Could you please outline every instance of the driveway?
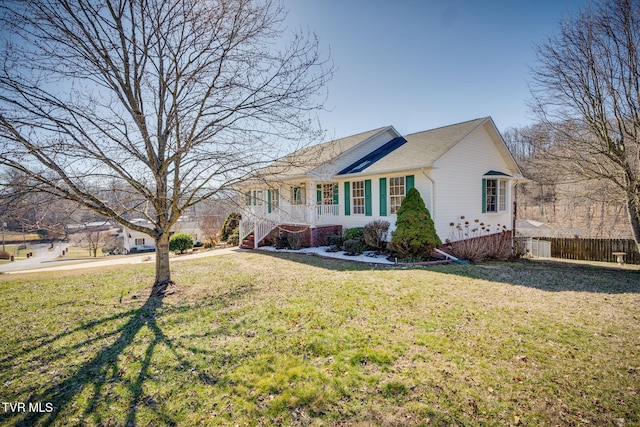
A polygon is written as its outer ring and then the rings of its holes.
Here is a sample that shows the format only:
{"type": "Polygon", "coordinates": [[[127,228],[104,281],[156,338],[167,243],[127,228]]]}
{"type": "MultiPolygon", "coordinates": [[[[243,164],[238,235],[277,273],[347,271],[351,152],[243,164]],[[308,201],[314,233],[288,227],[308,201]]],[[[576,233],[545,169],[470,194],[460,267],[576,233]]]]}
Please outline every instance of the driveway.
{"type": "MultiPolygon", "coordinates": [[[[40,258],[36,253],[31,259],[18,261],[0,266],[0,272],[7,273],[28,273],[82,269],[116,265],[138,264],[143,263],[151,263],[155,262],[155,253],[145,253],[147,254],[132,255],[110,259],[108,257],[97,260],[75,261],[54,261],[43,254],[40,258]],[[22,261],[32,261],[28,263],[22,261]]],[[[213,256],[224,255],[247,251],[236,247],[217,249],[198,252],[170,257],[170,263],[213,256]]],[[[55,251],[54,260],[57,256],[59,251],[55,251]]]]}
{"type": "Polygon", "coordinates": [[[32,257],[0,265],[0,272],[7,272],[31,269],[37,268],[44,263],[49,263],[55,260],[61,253],[61,247],[57,245],[52,249],[50,251],[50,244],[28,244],[27,249],[34,254],[32,257]]]}

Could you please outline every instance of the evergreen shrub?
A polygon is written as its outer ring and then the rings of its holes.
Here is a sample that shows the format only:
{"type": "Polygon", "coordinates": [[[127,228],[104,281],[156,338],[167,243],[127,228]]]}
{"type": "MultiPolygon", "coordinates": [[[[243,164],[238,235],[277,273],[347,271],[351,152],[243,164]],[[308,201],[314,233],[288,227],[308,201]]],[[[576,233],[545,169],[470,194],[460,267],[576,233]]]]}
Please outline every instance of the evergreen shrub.
{"type": "MultiPolygon", "coordinates": [[[[231,242],[229,242],[229,238],[239,227],[239,223],[241,219],[241,214],[233,212],[228,215],[223,224],[221,231],[221,241],[225,241],[231,244],[234,244],[231,242]]],[[[235,244],[238,244],[237,239],[235,244]]]]}
{"type": "Polygon", "coordinates": [[[428,210],[419,192],[416,188],[411,188],[408,192],[397,212],[396,229],[392,234],[391,242],[386,246],[390,251],[399,258],[428,258],[431,254],[434,248],[441,245],[442,243],[436,232],[434,223],[428,210]]]}
{"type": "Polygon", "coordinates": [[[344,239],[345,241],[350,240],[363,240],[364,236],[364,228],[362,227],[353,227],[355,228],[350,228],[345,230],[344,235],[344,239]]]}
{"type": "Polygon", "coordinates": [[[366,248],[364,243],[358,239],[350,239],[344,241],[344,248],[345,252],[349,255],[359,255],[363,253],[366,248]]]}

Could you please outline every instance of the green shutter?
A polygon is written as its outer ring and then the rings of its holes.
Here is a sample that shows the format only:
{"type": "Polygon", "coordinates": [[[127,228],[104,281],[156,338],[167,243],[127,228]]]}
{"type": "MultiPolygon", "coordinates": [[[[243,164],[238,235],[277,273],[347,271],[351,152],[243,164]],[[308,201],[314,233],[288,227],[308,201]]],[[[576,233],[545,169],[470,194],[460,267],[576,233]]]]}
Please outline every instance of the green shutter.
{"type": "Polygon", "coordinates": [[[251,206],[251,202],[252,200],[251,195],[251,191],[247,191],[246,196],[246,202],[247,206],[251,206]]]}
{"type": "Polygon", "coordinates": [[[487,181],[488,180],[484,179],[482,181],[482,213],[486,213],[487,192],[487,181]]]}
{"type": "Polygon", "coordinates": [[[380,216],[386,216],[387,214],[387,179],[385,178],[380,178],[379,180],[380,198],[380,216]]]}
{"type": "Polygon", "coordinates": [[[410,175],[405,177],[405,196],[411,188],[414,188],[414,175],[410,175]]]}
{"type": "Polygon", "coordinates": [[[350,183],[345,181],[344,186],[344,196],[345,208],[344,206],[345,215],[348,216],[350,215],[350,183]]]}
{"type": "Polygon", "coordinates": [[[253,192],[253,205],[256,206],[257,206],[257,192],[255,189],[253,192]]]}
{"type": "Polygon", "coordinates": [[[268,205],[268,213],[271,213],[272,211],[272,191],[270,188],[267,192],[268,200],[267,199],[268,205]]]}
{"type": "Polygon", "coordinates": [[[365,216],[372,216],[372,196],[371,192],[372,192],[371,180],[370,179],[364,181],[365,205],[365,216]]]}
{"type": "Polygon", "coordinates": [[[321,205],[322,203],[322,196],[323,198],[322,190],[322,186],[321,184],[317,184],[316,187],[316,201],[318,205],[321,205]]]}
{"type": "Polygon", "coordinates": [[[338,184],[333,184],[333,203],[334,205],[338,205],[339,203],[339,191],[338,184]]]}

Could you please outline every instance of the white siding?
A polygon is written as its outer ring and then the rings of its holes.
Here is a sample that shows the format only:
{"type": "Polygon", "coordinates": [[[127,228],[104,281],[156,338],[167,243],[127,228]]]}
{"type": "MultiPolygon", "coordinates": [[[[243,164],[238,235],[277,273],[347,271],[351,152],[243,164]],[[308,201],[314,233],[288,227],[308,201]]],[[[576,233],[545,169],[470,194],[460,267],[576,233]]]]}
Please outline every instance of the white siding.
{"type": "Polygon", "coordinates": [[[155,248],[155,240],[150,236],[144,233],[143,233],[123,227],[123,243],[124,247],[127,251],[138,250],[151,250],[155,248]],[[136,239],[144,239],[144,245],[136,245],[136,239]]]}
{"type": "Polygon", "coordinates": [[[435,181],[435,196],[436,210],[434,215],[436,228],[439,236],[443,241],[452,238],[450,223],[457,223],[463,214],[468,221],[478,220],[491,225],[491,229],[495,230],[498,225],[506,225],[508,229],[512,229],[512,185],[510,181],[507,190],[507,211],[500,213],[482,213],[482,176],[490,170],[494,170],[513,175],[516,171],[510,170],[487,131],[483,128],[479,128],[455,146],[435,163],[430,175],[435,181]]]}
{"type": "Polygon", "coordinates": [[[338,220],[344,229],[356,227],[362,227],[370,222],[377,220],[386,221],[390,223],[389,233],[395,229],[395,223],[398,215],[391,215],[389,208],[389,178],[399,176],[403,176],[414,175],[414,186],[420,193],[424,201],[427,208],[431,211],[432,203],[432,186],[430,182],[421,170],[409,170],[401,173],[397,173],[356,177],[343,178],[338,180],[339,186],[340,215],[338,220]],[[370,216],[353,214],[353,208],[351,215],[344,215],[344,182],[349,182],[363,180],[370,179],[372,183],[372,215],[370,216]],[[380,190],[379,179],[383,177],[387,178],[387,216],[380,216],[380,190]]]}

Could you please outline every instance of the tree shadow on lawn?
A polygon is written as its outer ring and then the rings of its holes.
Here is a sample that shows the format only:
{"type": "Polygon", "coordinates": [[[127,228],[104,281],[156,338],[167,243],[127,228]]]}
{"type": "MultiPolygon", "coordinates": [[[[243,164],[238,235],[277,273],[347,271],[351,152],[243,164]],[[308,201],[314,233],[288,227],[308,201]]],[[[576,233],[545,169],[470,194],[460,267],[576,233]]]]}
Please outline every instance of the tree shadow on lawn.
{"type": "Polygon", "coordinates": [[[561,292],[568,291],[613,294],[626,293],[640,293],[640,270],[622,269],[616,266],[606,266],[548,260],[531,260],[523,259],[512,262],[487,262],[474,265],[452,264],[430,266],[370,264],[321,257],[305,254],[265,252],[259,253],[316,267],[339,271],[391,270],[395,269],[412,270],[423,270],[465,277],[534,288],[551,292],[561,292]]]}
{"type": "MultiPolygon", "coordinates": [[[[133,381],[121,382],[128,390],[130,398],[127,407],[119,401],[118,406],[128,408],[126,418],[117,425],[135,426],[138,408],[143,400],[143,387],[146,380],[150,378],[149,371],[156,346],[166,345],[182,370],[188,371],[193,368],[192,363],[180,355],[176,343],[165,334],[157,322],[158,316],[191,309],[188,305],[172,307],[160,314],[159,310],[163,305],[163,299],[150,296],[140,308],[86,323],[76,328],[56,335],[0,360],[0,370],[11,369],[14,363],[36,363],[44,357],[34,353],[45,346],[55,344],[79,332],[103,325],[108,327],[111,322],[128,319],[124,324],[95,338],[86,340],[47,354],[47,359],[62,360],[71,352],[79,351],[95,342],[107,339],[110,343],[97,351],[90,359],[83,363],[69,376],[38,393],[34,388],[23,390],[23,394],[29,395],[26,408],[14,413],[6,410],[0,413],[0,424],[8,422],[15,426],[23,426],[65,424],[83,425],[87,423],[110,424],[114,420],[104,420],[97,412],[99,406],[109,393],[105,388],[106,384],[119,377],[118,357],[124,354],[126,349],[136,345],[137,337],[145,326],[150,331],[151,338],[146,346],[140,368],[133,381]],[[72,420],[59,419],[60,415],[67,407],[77,405],[76,399],[85,392],[87,388],[91,389],[89,398],[80,418],[72,420]],[[34,411],[28,410],[30,404],[38,405],[34,411]],[[52,412],[47,409],[47,402],[53,405],[52,412]]],[[[228,304],[252,290],[248,287],[243,287],[228,292],[201,304],[207,305],[228,304]]],[[[159,404],[151,399],[146,406],[156,414],[162,425],[176,425],[177,423],[159,404]]],[[[206,384],[211,384],[213,380],[201,372],[197,379],[206,384]]],[[[32,366],[28,366],[27,371],[35,370],[32,366]]]]}

